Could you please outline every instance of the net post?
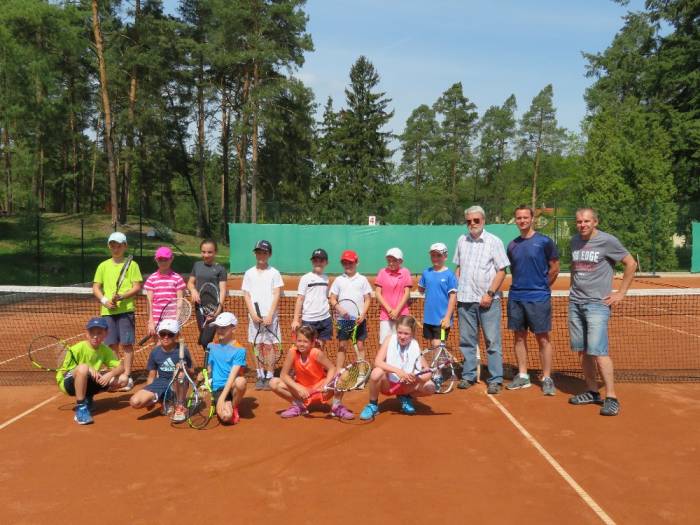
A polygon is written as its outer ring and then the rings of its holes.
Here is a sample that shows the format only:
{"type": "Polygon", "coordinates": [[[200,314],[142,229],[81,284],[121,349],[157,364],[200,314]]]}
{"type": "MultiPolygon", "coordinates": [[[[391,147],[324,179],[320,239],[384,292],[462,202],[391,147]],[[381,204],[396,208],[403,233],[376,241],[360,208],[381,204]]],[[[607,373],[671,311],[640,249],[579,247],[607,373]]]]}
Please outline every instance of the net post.
{"type": "Polygon", "coordinates": [[[37,209],[36,222],[36,284],[38,287],[41,283],[40,284],[41,250],[40,234],[41,222],[40,211],[37,209]]]}

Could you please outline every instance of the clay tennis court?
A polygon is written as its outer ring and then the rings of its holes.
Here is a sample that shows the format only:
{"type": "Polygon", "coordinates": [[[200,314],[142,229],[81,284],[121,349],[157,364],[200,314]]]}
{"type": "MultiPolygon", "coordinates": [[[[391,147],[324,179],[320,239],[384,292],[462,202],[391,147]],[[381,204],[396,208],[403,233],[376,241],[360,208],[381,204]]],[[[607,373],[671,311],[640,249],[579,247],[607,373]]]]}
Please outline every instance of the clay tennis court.
{"type": "MultiPolygon", "coordinates": [[[[371,423],[329,420],[323,411],[293,420],[283,420],[276,414],[287,406],[269,392],[248,391],[241,406],[241,424],[230,428],[213,423],[203,432],[172,425],[157,412],[131,410],[126,392],[97,397],[93,425],[84,428],[72,422],[72,399],[59,393],[46,373],[21,371],[27,358],[20,357],[0,366],[0,377],[13,377],[7,365],[20,369],[13,373],[31,386],[2,386],[4,400],[0,409],[3,523],[161,523],[170,520],[257,523],[280,521],[287,523],[463,523],[475,520],[534,523],[696,523],[700,508],[695,486],[700,462],[697,449],[700,414],[700,383],[624,382],[617,387],[623,410],[618,418],[600,418],[597,407],[568,405],[567,396],[582,389],[574,361],[565,346],[563,306],[554,307],[555,368],[568,371],[557,376],[557,396],[545,399],[538,387],[487,397],[483,383],[467,391],[433,396],[418,403],[416,417],[400,415],[396,400],[381,400],[382,413],[371,423]]],[[[657,297],[645,283],[642,296],[629,295],[611,322],[611,346],[618,367],[633,366],[636,371],[666,369],[691,381],[700,368],[700,314],[697,296],[683,294],[682,288],[657,297]]],[[[94,302],[87,297],[62,297],[0,307],[0,324],[5,334],[1,362],[22,354],[37,325],[78,334],[94,302]]],[[[242,321],[236,333],[243,340],[247,325],[237,297],[229,297],[226,304],[242,321]]],[[[346,395],[347,405],[357,413],[367,401],[366,390],[346,395]]],[[[504,328],[504,361],[512,361],[512,339],[504,328]]],[[[282,305],[283,322],[289,323],[290,296],[282,305]]],[[[184,331],[189,347],[195,348],[192,324],[184,331]]],[[[144,363],[148,347],[138,352],[136,363],[144,363]]],[[[530,352],[531,367],[540,364],[536,352],[530,352]]],[[[369,354],[376,349],[371,328],[369,354]]],[[[629,380],[648,381],[643,375],[629,380]]],[[[457,344],[454,331],[449,344],[457,344]]]]}

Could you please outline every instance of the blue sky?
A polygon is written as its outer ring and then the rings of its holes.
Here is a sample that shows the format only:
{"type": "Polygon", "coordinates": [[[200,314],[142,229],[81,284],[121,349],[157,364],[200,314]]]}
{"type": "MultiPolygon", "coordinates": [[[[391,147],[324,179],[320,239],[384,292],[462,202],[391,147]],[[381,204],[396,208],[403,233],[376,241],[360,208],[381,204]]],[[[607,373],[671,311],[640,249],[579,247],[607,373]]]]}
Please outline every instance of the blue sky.
{"type": "MultiPolygon", "coordinates": [[[[315,51],[307,55],[305,65],[295,74],[314,90],[320,110],[329,95],[333,97],[336,109],[342,105],[350,67],[361,54],[367,56],[377,69],[381,78],[380,88],[391,98],[395,115],[390,124],[391,132],[400,133],[411,111],[422,103],[430,105],[455,82],[462,82],[465,95],[477,105],[480,115],[491,105],[500,105],[512,93],[516,94],[519,115],[527,109],[533,97],[548,83],[552,83],[559,124],[577,132],[585,112],[584,91],[591,81],[585,77],[585,61],[580,52],[599,52],[606,48],[623,23],[621,18],[629,9],[642,10],[643,1],[632,0],[627,8],[608,0],[309,0],[306,9],[309,16],[308,29],[313,39],[315,51]]],[[[166,10],[173,12],[177,0],[165,0],[166,10]]]]}

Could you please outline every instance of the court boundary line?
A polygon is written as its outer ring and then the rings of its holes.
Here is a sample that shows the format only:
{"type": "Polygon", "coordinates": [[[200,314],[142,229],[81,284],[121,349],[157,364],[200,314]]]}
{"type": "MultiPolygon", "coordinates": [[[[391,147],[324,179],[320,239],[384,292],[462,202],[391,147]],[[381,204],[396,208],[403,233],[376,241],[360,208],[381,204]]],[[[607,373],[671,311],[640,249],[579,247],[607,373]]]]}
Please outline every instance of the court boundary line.
{"type": "Polygon", "coordinates": [[[11,418],[0,424],[0,430],[2,430],[19,420],[35,411],[49,403],[59,397],[62,394],[58,393],[45,400],[41,402],[26,410],[18,415],[11,418]]]}
{"type": "Polygon", "coordinates": [[[486,395],[513,425],[550,465],[567,483],[593,512],[598,516],[601,521],[607,525],[615,525],[615,522],[602,508],[574,479],[556,460],[502,404],[492,395],[486,395]]]}

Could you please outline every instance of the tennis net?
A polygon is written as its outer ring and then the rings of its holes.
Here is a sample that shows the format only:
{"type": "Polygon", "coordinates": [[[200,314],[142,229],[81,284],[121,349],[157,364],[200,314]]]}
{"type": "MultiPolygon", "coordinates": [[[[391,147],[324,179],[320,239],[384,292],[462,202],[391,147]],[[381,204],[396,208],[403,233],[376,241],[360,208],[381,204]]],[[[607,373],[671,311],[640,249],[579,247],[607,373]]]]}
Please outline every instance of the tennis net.
{"type": "MultiPolygon", "coordinates": [[[[618,380],[637,382],[680,381],[700,381],[700,289],[651,289],[647,290],[630,290],[625,300],[614,308],[609,327],[610,352],[615,364],[615,373],[618,380]]],[[[27,349],[32,339],[39,335],[54,335],[72,344],[82,339],[86,320],[99,313],[99,304],[93,296],[90,288],[62,287],[28,287],[0,286],[0,385],[46,383],[53,382],[53,375],[33,368],[27,356],[27,349]]],[[[553,368],[556,373],[581,377],[581,372],[577,356],[570,351],[567,321],[568,292],[552,292],[553,322],[551,337],[554,350],[553,368]]],[[[241,291],[229,291],[224,307],[235,314],[240,321],[235,336],[248,348],[250,369],[255,374],[251,346],[247,341],[248,318],[241,291]]],[[[280,301],[280,319],[285,349],[291,345],[291,328],[296,292],[285,291],[280,301]]],[[[502,328],[503,358],[507,377],[517,370],[513,346],[513,333],[507,329],[504,303],[502,328]]],[[[373,299],[369,313],[368,338],[365,345],[368,361],[372,359],[378,349],[378,303],[373,299]]],[[[198,333],[193,316],[182,332],[197,364],[202,362],[203,353],[197,344],[198,333]]],[[[137,298],[136,329],[137,341],[146,331],[146,298],[142,295],[137,298]]],[[[142,376],[149,352],[154,343],[149,343],[135,349],[134,369],[142,376]]],[[[541,367],[535,339],[530,335],[528,357],[530,370],[537,372],[541,367]]],[[[413,292],[411,302],[411,313],[420,321],[423,316],[423,296],[413,292]]],[[[461,361],[456,326],[449,335],[448,344],[456,358],[461,361]]],[[[327,347],[330,356],[334,358],[337,346],[334,340],[327,347]]],[[[480,343],[482,364],[486,363],[483,339],[480,343]]]]}

